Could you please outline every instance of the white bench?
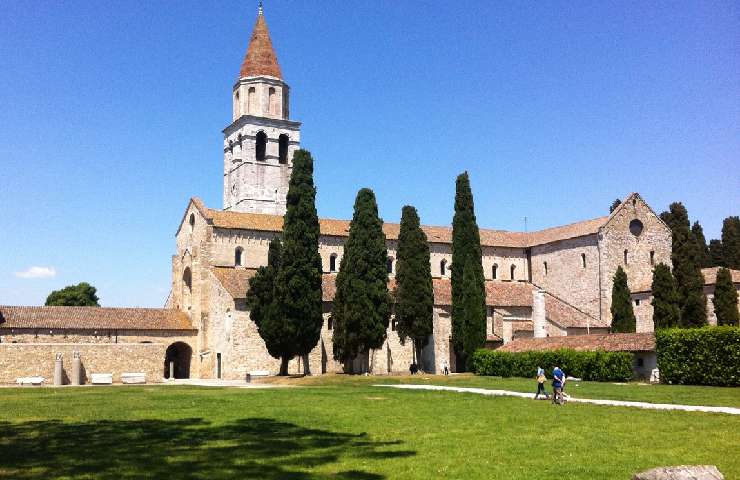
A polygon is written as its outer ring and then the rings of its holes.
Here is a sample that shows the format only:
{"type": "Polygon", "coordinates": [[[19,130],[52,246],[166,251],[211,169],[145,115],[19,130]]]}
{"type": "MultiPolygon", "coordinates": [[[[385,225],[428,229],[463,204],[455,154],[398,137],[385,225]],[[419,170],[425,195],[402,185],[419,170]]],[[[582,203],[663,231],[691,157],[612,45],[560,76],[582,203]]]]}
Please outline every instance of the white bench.
{"type": "Polygon", "coordinates": [[[38,376],[33,376],[31,377],[20,377],[15,380],[18,385],[34,385],[38,386],[42,385],[46,378],[38,376]]]}
{"type": "Polygon", "coordinates": [[[112,373],[94,373],[90,375],[91,379],[91,384],[112,384],[112,373]]]}
{"type": "Polygon", "coordinates": [[[121,383],[126,384],[146,384],[146,373],[121,373],[121,383]]]}

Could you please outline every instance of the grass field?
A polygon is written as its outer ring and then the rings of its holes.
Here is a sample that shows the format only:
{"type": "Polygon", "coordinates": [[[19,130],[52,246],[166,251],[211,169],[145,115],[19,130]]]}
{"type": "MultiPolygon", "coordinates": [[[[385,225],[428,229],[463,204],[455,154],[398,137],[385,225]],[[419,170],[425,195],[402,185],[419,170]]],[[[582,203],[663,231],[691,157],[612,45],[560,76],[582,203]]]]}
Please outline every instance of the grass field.
{"type": "MultiPolygon", "coordinates": [[[[411,379],[348,377],[339,376],[282,381],[298,388],[242,389],[171,386],[0,389],[0,479],[109,479],[162,478],[185,479],[380,479],[481,478],[524,479],[551,477],[566,479],[628,479],[632,473],[658,465],[695,463],[716,464],[728,479],[740,478],[740,417],[720,414],[650,411],[630,408],[572,404],[560,407],[524,399],[441,392],[373,388],[372,383],[406,381],[411,379]]],[[[678,397],[683,404],[714,397],[721,404],[737,406],[740,389],[706,389],[695,387],[654,387],[632,385],[582,384],[583,392],[619,396],[635,392],[661,401],[678,397]]],[[[518,379],[500,380],[470,377],[435,378],[433,383],[530,390],[532,381],[518,379]]],[[[433,382],[416,376],[414,382],[433,382]]]]}

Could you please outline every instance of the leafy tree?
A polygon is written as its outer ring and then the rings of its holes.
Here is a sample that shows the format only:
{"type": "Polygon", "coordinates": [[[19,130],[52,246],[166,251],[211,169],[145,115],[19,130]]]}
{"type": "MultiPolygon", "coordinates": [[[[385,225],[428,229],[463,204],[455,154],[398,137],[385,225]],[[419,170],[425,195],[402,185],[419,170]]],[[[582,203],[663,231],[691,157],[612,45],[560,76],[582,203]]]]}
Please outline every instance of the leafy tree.
{"type": "Polygon", "coordinates": [[[703,278],[698,260],[696,241],[690,229],[689,217],[686,208],[679,202],[675,202],[670,205],[668,212],[661,213],[661,218],[668,224],[672,231],[672,253],[673,273],[676,283],[681,313],[680,323],[681,327],[696,327],[706,325],[706,298],[703,292],[703,278]]]}
{"type": "Polygon", "coordinates": [[[620,265],[617,270],[614,276],[613,283],[611,305],[610,309],[612,316],[611,333],[628,333],[636,331],[636,319],[633,311],[631,297],[627,281],[627,275],[620,265]]]}
{"type": "Polygon", "coordinates": [[[277,277],[281,267],[282,248],[280,238],[276,237],[270,242],[268,254],[268,265],[260,267],[256,273],[249,281],[249,289],[246,296],[246,303],[250,313],[250,318],[257,326],[259,335],[264,341],[269,354],[275,358],[281,359],[280,375],[288,375],[288,363],[296,354],[291,327],[282,315],[276,295],[276,287],[277,277]]]}
{"type": "Polygon", "coordinates": [[[622,202],[621,201],[619,198],[616,198],[612,203],[609,209],[609,213],[611,214],[616,208],[620,206],[622,202]]]}
{"type": "Polygon", "coordinates": [[[730,270],[723,268],[719,268],[717,275],[714,294],[714,309],[717,319],[717,325],[724,325],[737,326],[740,322],[738,308],[738,296],[737,291],[733,283],[730,270]]]}
{"type": "Polygon", "coordinates": [[[740,269],[740,217],[736,216],[731,216],[724,219],[722,230],[722,249],[724,261],[723,266],[732,269],[740,269]]]}
{"type": "Polygon", "coordinates": [[[483,345],[485,338],[485,285],[481,257],[480,235],[475,216],[473,197],[467,171],[457,177],[453,220],[451,277],[452,323],[452,341],[458,360],[458,369],[466,364],[468,356],[483,345]],[[464,270],[467,262],[470,261],[471,274],[474,280],[464,281],[464,270]],[[472,309],[471,304],[476,299],[480,300],[481,306],[472,309]],[[481,315],[482,311],[482,320],[474,316],[481,315]],[[465,291],[472,288],[477,291],[465,291]],[[478,330],[482,324],[482,332],[478,330]],[[480,338],[480,344],[476,343],[480,338]]]}
{"type": "Polygon", "coordinates": [[[717,239],[710,240],[708,249],[709,251],[710,263],[709,261],[711,267],[720,266],[726,266],[724,262],[724,256],[722,246],[722,242],[717,239]]]}
{"type": "Polygon", "coordinates": [[[320,230],[315,201],[316,190],[313,179],[313,160],[309,151],[299,150],[294,154],[293,165],[286,201],[286,212],[284,216],[282,239],[282,263],[277,275],[276,292],[281,314],[289,328],[290,339],[285,340],[292,342],[295,354],[303,356],[304,374],[311,374],[307,355],[317,345],[323,324],[322,307],[322,264],[318,245],[320,230]]]}
{"type": "Polygon", "coordinates": [[[709,250],[707,246],[705,237],[701,226],[698,221],[695,221],[692,226],[691,231],[696,243],[696,252],[698,263],[701,268],[706,268],[710,266],[709,250]]]}
{"type": "Polygon", "coordinates": [[[336,278],[336,291],[331,316],[334,325],[333,342],[333,355],[335,359],[343,362],[348,371],[352,372],[354,359],[359,355],[381,347],[385,339],[391,311],[391,300],[387,287],[388,275],[386,267],[387,251],[382,226],[383,222],[379,217],[374,193],[370,189],[364,188],[358,192],[355,202],[353,217],[350,225],[348,238],[344,246],[344,255],[340,264],[340,270],[336,278]]]}
{"type": "Polygon", "coordinates": [[[99,299],[96,293],[97,289],[84,281],[76,285],[67,286],[59,290],[52,291],[48,296],[45,303],[46,306],[92,306],[99,307],[99,299]]]}
{"type": "Polygon", "coordinates": [[[395,297],[395,316],[397,333],[402,344],[409,338],[413,341],[416,363],[421,357],[421,350],[428,342],[429,336],[433,330],[433,287],[430,266],[430,252],[426,235],[420,227],[420,222],[416,209],[412,206],[403,206],[398,243],[398,252],[395,297]]]}
{"type": "Polygon", "coordinates": [[[659,263],[655,268],[653,272],[652,291],[653,320],[655,329],[675,327],[679,325],[680,315],[678,297],[673,276],[669,267],[663,263],[659,263]]]}

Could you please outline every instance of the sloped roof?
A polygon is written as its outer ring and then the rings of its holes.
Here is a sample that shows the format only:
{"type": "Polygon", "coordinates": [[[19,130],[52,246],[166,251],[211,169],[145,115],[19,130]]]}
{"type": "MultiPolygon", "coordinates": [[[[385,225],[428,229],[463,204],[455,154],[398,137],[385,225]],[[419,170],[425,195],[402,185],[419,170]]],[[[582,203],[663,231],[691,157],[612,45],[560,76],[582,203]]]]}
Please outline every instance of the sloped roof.
{"type": "MultiPolygon", "coordinates": [[[[486,297],[486,305],[496,307],[531,307],[533,299],[532,294],[536,287],[526,282],[516,282],[494,281],[485,281],[486,297]]],[[[590,316],[568,303],[549,294],[545,294],[546,317],[551,321],[564,328],[573,327],[584,328],[588,326],[596,328],[608,326],[605,322],[590,316]]],[[[214,275],[233,298],[245,298],[249,285],[249,279],[256,273],[256,269],[250,269],[230,267],[211,267],[214,275]]],[[[451,281],[446,278],[433,278],[434,305],[447,306],[451,305],[451,281]]],[[[322,274],[322,299],[326,302],[332,302],[336,292],[336,274],[322,274]]],[[[388,282],[389,291],[393,291],[395,287],[395,279],[391,278],[388,282]]]]}
{"type": "Polygon", "coordinates": [[[255,76],[270,76],[278,78],[282,78],[281,73],[268,31],[261,9],[255,23],[245,56],[240,68],[240,78],[255,76]]]}
{"type": "MultiPolygon", "coordinates": [[[[588,235],[596,234],[601,226],[605,224],[609,217],[605,216],[593,219],[533,232],[518,232],[488,229],[480,229],[481,245],[491,247],[504,247],[523,248],[588,235]]],[[[273,232],[282,232],[283,217],[275,215],[218,210],[205,208],[199,199],[192,200],[206,219],[215,227],[229,229],[240,229],[273,232]]],[[[344,220],[324,218],[319,220],[321,234],[327,236],[348,237],[350,221],[344,220]]],[[[422,229],[425,233],[429,242],[451,244],[452,240],[452,228],[445,226],[432,226],[422,225],[422,229]]],[[[397,223],[383,223],[383,230],[388,240],[397,240],[401,226],[397,223]]]]}
{"type": "Polygon", "coordinates": [[[38,328],[61,329],[109,329],[132,330],[195,330],[186,314],[178,310],[173,309],[139,308],[74,307],[58,306],[0,306],[0,328],[38,328]]]}
{"type": "Polygon", "coordinates": [[[517,352],[551,350],[566,348],[581,351],[593,351],[597,350],[638,352],[655,350],[655,337],[653,333],[618,333],[614,334],[600,334],[518,339],[510,342],[501,347],[500,351],[517,352]]]}

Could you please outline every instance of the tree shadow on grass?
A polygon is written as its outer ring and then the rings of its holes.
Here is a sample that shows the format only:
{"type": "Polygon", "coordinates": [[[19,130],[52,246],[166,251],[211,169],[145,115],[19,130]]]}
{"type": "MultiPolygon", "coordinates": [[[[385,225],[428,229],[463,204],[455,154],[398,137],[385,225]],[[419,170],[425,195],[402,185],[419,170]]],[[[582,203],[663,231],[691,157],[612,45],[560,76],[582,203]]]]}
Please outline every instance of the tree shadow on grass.
{"type": "Polygon", "coordinates": [[[293,480],[316,479],[374,480],[386,478],[379,474],[357,470],[327,469],[335,473],[325,474],[312,473],[311,469],[342,461],[344,465],[376,460],[413,456],[416,452],[400,449],[401,441],[372,441],[365,433],[353,434],[306,428],[294,424],[263,418],[248,418],[231,423],[213,425],[201,419],[122,421],[102,421],[71,423],[56,421],[37,421],[18,423],[0,422],[0,478],[27,480],[58,478],[131,479],[151,478],[194,479],[288,479],[293,480]]]}

